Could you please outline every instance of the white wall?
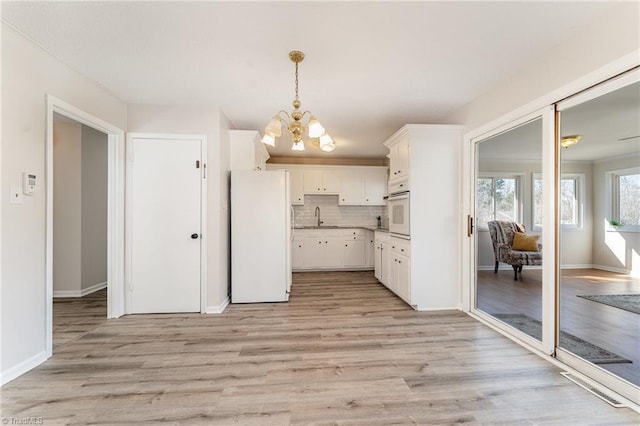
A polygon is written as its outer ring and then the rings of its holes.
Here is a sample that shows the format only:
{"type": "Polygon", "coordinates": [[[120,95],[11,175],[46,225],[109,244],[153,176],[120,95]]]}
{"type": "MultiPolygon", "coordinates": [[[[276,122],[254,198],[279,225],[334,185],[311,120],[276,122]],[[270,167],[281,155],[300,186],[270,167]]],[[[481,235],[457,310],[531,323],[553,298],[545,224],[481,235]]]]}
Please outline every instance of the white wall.
{"type": "Polygon", "coordinates": [[[612,159],[595,162],[593,166],[594,172],[594,225],[594,258],[593,262],[597,267],[624,272],[628,272],[635,276],[640,276],[640,233],[626,232],[608,229],[607,223],[610,218],[608,206],[610,199],[608,195],[606,172],[625,169],[640,166],[640,155],[634,155],[623,158],[612,159]]]}
{"type": "Polygon", "coordinates": [[[0,366],[3,383],[26,371],[46,358],[45,299],[45,180],[46,95],[50,94],[117,127],[126,128],[126,105],[121,101],[91,81],[83,77],[9,28],[3,22],[1,47],[2,53],[2,113],[1,146],[2,150],[0,203],[1,207],[1,283],[0,366]],[[21,206],[8,204],[10,185],[21,185],[21,174],[24,170],[37,174],[38,186],[34,195],[26,198],[21,206]]]}
{"type": "Polygon", "coordinates": [[[79,123],[54,121],[53,133],[54,181],[53,214],[53,283],[54,295],[70,295],[81,291],[81,239],[81,161],[82,127],[79,123]]]}
{"type": "MultiPolygon", "coordinates": [[[[575,30],[572,36],[562,41],[553,49],[540,58],[532,58],[531,64],[508,80],[501,82],[493,88],[460,109],[444,116],[443,121],[450,123],[462,123],[465,127],[465,131],[470,131],[521,107],[570,83],[606,65],[640,49],[640,27],[637,22],[640,11],[640,2],[615,2],[607,12],[588,25],[575,30]]],[[[585,89],[577,83],[576,91],[585,89]]],[[[553,99],[548,104],[561,99],[553,99]]],[[[559,93],[562,98],[568,95],[559,93]]]]}
{"type": "Polygon", "coordinates": [[[108,144],[107,135],[89,127],[82,125],[81,184],[81,295],[87,294],[89,290],[102,288],[107,283],[107,215],[108,211],[107,196],[108,182],[107,178],[108,144]]]}
{"type": "Polygon", "coordinates": [[[228,134],[229,122],[219,109],[207,108],[162,107],[143,105],[128,105],[128,124],[127,131],[133,133],[200,134],[206,135],[208,140],[207,171],[207,228],[203,233],[207,246],[207,303],[208,311],[216,311],[224,305],[229,293],[229,215],[229,139],[228,134]]]}

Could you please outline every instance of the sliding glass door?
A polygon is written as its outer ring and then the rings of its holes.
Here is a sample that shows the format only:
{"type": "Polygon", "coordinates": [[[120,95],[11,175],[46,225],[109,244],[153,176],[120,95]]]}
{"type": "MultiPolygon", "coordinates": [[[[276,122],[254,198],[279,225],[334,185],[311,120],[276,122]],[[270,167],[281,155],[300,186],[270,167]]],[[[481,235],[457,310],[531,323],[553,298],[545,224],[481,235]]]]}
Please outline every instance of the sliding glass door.
{"type": "Polygon", "coordinates": [[[558,169],[559,283],[559,298],[558,357],[583,372],[638,403],[640,390],[640,305],[640,73],[636,70],[557,104],[559,128],[558,169]]]}
{"type": "MultiPolygon", "coordinates": [[[[543,262],[543,231],[546,221],[541,209],[543,188],[546,180],[553,181],[553,175],[545,172],[543,165],[544,146],[552,146],[553,115],[550,109],[521,118],[505,128],[499,128],[475,141],[474,217],[475,229],[475,287],[474,302],[475,312],[530,344],[549,352],[553,346],[553,330],[551,322],[547,323],[545,312],[553,312],[553,306],[548,296],[553,292],[552,283],[543,271],[554,263],[543,262]]],[[[548,243],[553,247],[553,238],[548,243]]]]}

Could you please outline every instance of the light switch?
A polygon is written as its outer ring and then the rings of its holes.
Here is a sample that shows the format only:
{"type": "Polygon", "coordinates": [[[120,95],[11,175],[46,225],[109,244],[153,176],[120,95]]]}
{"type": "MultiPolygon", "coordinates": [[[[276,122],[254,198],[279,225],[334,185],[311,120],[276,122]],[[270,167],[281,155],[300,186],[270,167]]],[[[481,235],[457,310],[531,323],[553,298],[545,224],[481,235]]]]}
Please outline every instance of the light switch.
{"type": "Polygon", "coordinates": [[[23,204],[24,199],[23,196],[22,192],[22,188],[17,186],[11,186],[10,191],[10,204],[23,204]]]}

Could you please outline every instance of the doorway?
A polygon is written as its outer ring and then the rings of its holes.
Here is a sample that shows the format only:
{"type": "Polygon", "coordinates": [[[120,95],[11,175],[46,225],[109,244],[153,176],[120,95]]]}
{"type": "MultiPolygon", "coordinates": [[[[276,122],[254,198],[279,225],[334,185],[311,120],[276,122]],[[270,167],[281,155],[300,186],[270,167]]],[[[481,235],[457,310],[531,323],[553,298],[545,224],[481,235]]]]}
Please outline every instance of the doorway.
{"type": "Polygon", "coordinates": [[[53,270],[53,340],[54,351],[61,345],[90,331],[106,320],[107,284],[107,185],[108,135],[54,112],[53,123],[53,270]],[[92,313],[79,317],[77,305],[92,313]]]}
{"type": "MultiPolygon", "coordinates": [[[[46,174],[45,178],[46,192],[46,234],[45,253],[46,265],[45,288],[45,321],[47,358],[53,354],[53,316],[54,274],[53,269],[54,253],[54,115],[60,119],[70,120],[85,126],[89,129],[106,134],[107,141],[106,224],[106,283],[107,301],[106,318],[116,318],[124,314],[124,154],[124,131],[55,97],[47,95],[46,156],[46,174]]],[[[93,283],[102,286],[104,282],[93,283]]]]}

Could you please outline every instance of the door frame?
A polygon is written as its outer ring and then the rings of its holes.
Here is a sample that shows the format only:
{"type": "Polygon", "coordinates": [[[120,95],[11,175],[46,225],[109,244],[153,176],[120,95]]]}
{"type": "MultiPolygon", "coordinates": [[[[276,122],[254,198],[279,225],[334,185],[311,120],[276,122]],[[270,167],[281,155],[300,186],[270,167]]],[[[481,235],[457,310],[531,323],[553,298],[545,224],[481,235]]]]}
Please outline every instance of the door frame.
{"type": "Polygon", "coordinates": [[[124,241],[125,163],[125,145],[124,130],[51,95],[47,93],[46,100],[45,174],[46,195],[45,258],[45,325],[46,335],[45,340],[47,357],[51,357],[53,350],[53,193],[53,116],[54,112],[106,134],[108,143],[107,166],[107,318],[118,318],[124,314],[124,241]]]}
{"type": "Polygon", "coordinates": [[[208,235],[207,224],[207,161],[208,144],[207,135],[201,134],[141,133],[135,132],[126,134],[126,184],[125,223],[127,224],[125,232],[125,260],[124,271],[125,279],[124,286],[126,290],[124,296],[124,313],[128,314],[132,313],[131,302],[131,297],[133,289],[132,276],[133,252],[133,222],[132,218],[133,184],[132,180],[133,162],[133,139],[199,140],[201,144],[201,174],[200,201],[201,227],[200,250],[200,313],[207,313],[207,239],[208,235]]]}
{"type": "MultiPolygon", "coordinates": [[[[501,134],[535,120],[541,119],[542,130],[541,153],[541,162],[543,181],[543,223],[555,223],[555,161],[543,161],[554,156],[555,152],[555,112],[553,106],[547,106],[500,124],[493,128],[468,137],[465,153],[469,174],[466,184],[468,191],[468,211],[472,218],[475,213],[475,180],[478,168],[476,154],[476,145],[486,139],[501,134]]],[[[556,280],[554,267],[550,264],[542,270],[542,340],[539,341],[509,326],[490,315],[476,308],[476,278],[477,228],[474,224],[474,231],[467,246],[469,261],[465,265],[469,284],[464,287],[464,296],[466,300],[468,312],[474,316],[520,340],[531,349],[546,355],[553,355],[555,347],[555,326],[554,321],[548,321],[555,317],[556,295],[555,284],[556,280]]],[[[542,253],[543,259],[555,259],[556,247],[555,226],[543,226],[542,231],[542,238],[543,244],[542,253]]]]}

